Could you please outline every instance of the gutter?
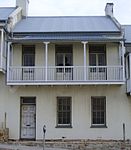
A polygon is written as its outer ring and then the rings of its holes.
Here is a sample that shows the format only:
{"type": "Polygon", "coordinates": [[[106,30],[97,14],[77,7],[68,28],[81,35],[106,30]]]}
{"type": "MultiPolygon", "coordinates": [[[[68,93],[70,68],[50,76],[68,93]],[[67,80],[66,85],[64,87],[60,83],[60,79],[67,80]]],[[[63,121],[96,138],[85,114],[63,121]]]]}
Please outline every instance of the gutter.
{"type": "Polygon", "coordinates": [[[72,35],[77,36],[75,35],[84,36],[88,36],[86,35],[91,36],[106,36],[104,35],[113,36],[121,36],[121,32],[120,31],[114,32],[102,32],[98,31],[94,32],[86,32],[82,31],[80,32],[76,31],[78,32],[13,32],[13,35],[16,36],[35,36],[33,37],[38,36],[43,36],[56,35],[60,35],[71,36],[72,35]]]}
{"type": "Polygon", "coordinates": [[[58,41],[61,42],[73,42],[71,41],[75,42],[79,42],[84,40],[88,40],[90,42],[99,42],[97,43],[102,42],[118,42],[122,41],[122,38],[111,38],[113,39],[105,38],[101,39],[103,38],[92,38],[86,37],[88,38],[84,37],[81,38],[77,37],[79,38],[75,37],[77,38],[73,37],[69,39],[67,38],[61,38],[63,37],[57,38],[57,37],[55,38],[38,38],[40,39],[36,38],[31,39],[33,38],[16,38],[8,39],[9,42],[18,43],[24,43],[22,42],[27,43],[25,42],[29,43],[27,42],[33,42],[31,41],[36,42],[41,42],[45,41],[58,42],[58,41]]]}

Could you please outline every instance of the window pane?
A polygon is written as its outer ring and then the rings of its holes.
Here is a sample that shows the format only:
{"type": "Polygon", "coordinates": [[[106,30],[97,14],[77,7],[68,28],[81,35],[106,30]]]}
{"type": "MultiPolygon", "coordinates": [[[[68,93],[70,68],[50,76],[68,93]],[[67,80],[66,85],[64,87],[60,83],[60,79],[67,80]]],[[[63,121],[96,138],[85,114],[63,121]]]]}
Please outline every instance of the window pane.
{"type": "Polygon", "coordinates": [[[106,115],[105,117],[106,113],[105,115],[106,111],[106,104],[105,106],[106,100],[105,102],[106,98],[104,97],[91,97],[92,109],[92,124],[95,125],[96,124],[97,125],[101,124],[99,125],[105,125],[106,123],[105,119],[106,115]]]}
{"type": "Polygon", "coordinates": [[[72,66],[72,61],[73,63],[72,58],[73,60],[72,53],[72,46],[66,45],[62,45],[60,46],[56,46],[56,65],[59,66],[72,66]]]}
{"type": "Polygon", "coordinates": [[[23,61],[22,64],[24,66],[34,66],[35,64],[35,47],[33,46],[25,46],[23,47],[22,56],[23,57],[22,60],[23,61]]]}
{"type": "Polygon", "coordinates": [[[126,70],[126,78],[129,79],[130,77],[130,61],[129,54],[126,59],[126,67],[127,65],[126,70]]]}
{"type": "Polygon", "coordinates": [[[65,66],[71,66],[72,64],[72,54],[70,52],[69,54],[65,54],[65,66]]]}
{"type": "Polygon", "coordinates": [[[56,65],[59,66],[63,66],[64,65],[63,62],[63,55],[62,54],[58,54],[57,52],[56,61],[56,65]]]}
{"type": "Polygon", "coordinates": [[[101,66],[105,66],[106,64],[105,58],[105,54],[104,53],[102,54],[98,54],[98,65],[101,66]]]}
{"type": "Polygon", "coordinates": [[[58,119],[58,125],[71,125],[71,97],[58,97],[57,100],[57,119],[58,117],[57,121],[58,119]]]}
{"type": "Polygon", "coordinates": [[[96,54],[89,54],[89,65],[92,66],[96,66],[96,54]]]}
{"type": "Polygon", "coordinates": [[[23,61],[24,65],[25,66],[34,66],[34,55],[32,54],[25,54],[23,55],[23,59],[24,63],[23,61]]]}
{"type": "Polygon", "coordinates": [[[89,65],[92,66],[105,66],[106,64],[106,56],[105,45],[89,45],[89,65]]]}

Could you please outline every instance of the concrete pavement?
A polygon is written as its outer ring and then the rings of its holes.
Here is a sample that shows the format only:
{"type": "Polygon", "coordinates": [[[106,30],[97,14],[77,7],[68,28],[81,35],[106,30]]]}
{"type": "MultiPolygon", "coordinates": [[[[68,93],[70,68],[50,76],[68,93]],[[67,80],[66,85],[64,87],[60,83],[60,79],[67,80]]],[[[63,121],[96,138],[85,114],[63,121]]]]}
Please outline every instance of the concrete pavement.
{"type": "MultiPolygon", "coordinates": [[[[37,146],[25,146],[18,144],[0,144],[0,150],[43,150],[43,147],[37,146]]],[[[66,150],[68,149],[54,148],[46,148],[46,146],[44,150],[66,150]]]]}

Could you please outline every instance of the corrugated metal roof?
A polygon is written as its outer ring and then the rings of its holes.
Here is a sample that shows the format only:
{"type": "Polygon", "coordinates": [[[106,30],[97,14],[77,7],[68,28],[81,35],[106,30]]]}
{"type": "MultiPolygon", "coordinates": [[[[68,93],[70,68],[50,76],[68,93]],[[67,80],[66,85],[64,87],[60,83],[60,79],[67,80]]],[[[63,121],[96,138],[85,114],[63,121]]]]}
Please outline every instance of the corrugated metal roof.
{"type": "Polygon", "coordinates": [[[125,25],[123,26],[125,30],[125,43],[131,43],[131,25],[125,25]]]}
{"type": "Polygon", "coordinates": [[[14,7],[0,7],[0,20],[7,20],[9,16],[16,8],[14,7]]]}
{"type": "Polygon", "coordinates": [[[15,27],[13,31],[14,32],[25,32],[29,33],[34,32],[118,32],[120,31],[115,24],[110,18],[111,17],[103,16],[64,16],[59,17],[59,16],[57,17],[27,17],[27,18],[20,21],[15,27]]]}

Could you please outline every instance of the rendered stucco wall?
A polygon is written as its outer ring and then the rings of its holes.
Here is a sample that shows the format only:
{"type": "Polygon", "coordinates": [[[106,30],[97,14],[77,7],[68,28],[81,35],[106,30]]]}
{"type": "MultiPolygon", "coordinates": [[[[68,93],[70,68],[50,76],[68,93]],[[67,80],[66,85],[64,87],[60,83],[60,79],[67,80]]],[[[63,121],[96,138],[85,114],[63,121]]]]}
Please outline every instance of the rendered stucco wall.
{"type": "Polygon", "coordinates": [[[6,35],[4,31],[3,29],[0,30],[0,71],[5,71],[6,69],[6,41],[5,43],[6,39],[6,35]],[[3,40],[2,37],[2,33],[3,32],[3,40]],[[2,32],[1,30],[3,30],[2,32]]]}
{"type": "Polygon", "coordinates": [[[0,101],[0,116],[0,125],[4,118],[4,112],[8,113],[7,114],[7,127],[9,127],[10,135],[10,139],[19,139],[20,127],[20,96],[36,96],[36,139],[42,139],[42,128],[44,124],[47,126],[46,138],[51,139],[59,139],[63,136],[69,139],[122,139],[122,124],[125,123],[126,125],[126,138],[129,139],[131,138],[130,128],[131,124],[131,118],[130,120],[131,112],[131,98],[125,94],[125,86],[110,85],[104,86],[52,86],[54,87],[48,86],[16,86],[10,87],[4,85],[4,77],[1,76],[0,93],[1,96],[0,101]],[[72,128],[62,129],[64,128],[56,128],[56,96],[72,96],[72,128]],[[91,124],[91,96],[106,96],[106,114],[107,128],[90,128],[91,124]]]}
{"type": "Polygon", "coordinates": [[[0,32],[0,69],[2,67],[1,64],[1,46],[2,42],[1,37],[1,30],[0,32]]]}
{"type": "Polygon", "coordinates": [[[119,48],[118,44],[117,44],[110,43],[106,45],[107,51],[106,50],[107,54],[106,52],[107,58],[107,64],[112,66],[115,65],[119,65],[119,48]]]}
{"type": "MultiPolygon", "coordinates": [[[[119,65],[119,57],[118,44],[108,43],[110,44],[106,44],[106,49],[107,65],[119,65]]],[[[84,62],[82,61],[84,60],[83,45],[82,43],[73,43],[73,65],[79,66],[83,66],[84,62]]],[[[42,43],[37,43],[39,44],[35,44],[35,62],[36,66],[43,66],[45,63],[45,45],[42,43]]],[[[21,59],[22,55],[22,47],[19,43],[19,45],[15,45],[14,48],[13,52],[14,60],[13,58],[14,63],[12,64],[16,65],[20,65],[22,61],[21,59]]],[[[51,43],[49,43],[48,46],[48,65],[50,66],[54,66],[55,64],[55,44],[51,43]]],[[[87,44],[87,65],[89,65],[89,49],[87,44]]]]}
{"type": "Polygon", "coordinates": [[[12,65],[13,66],[21,66],[22,64],[22,45],[18,44],[13,46],[13,51],[12,52],[13,54],[11,55],[12,59],[11,57],[12,65]]]}
{"type": "MultiPolygon", "coordinates": [[[[42,132],[42,128],[44,124],[47,126],[47,133],[46,137],[49,139],[59,139],[64,136],[68,139],[122,139],[122,124],[125,123],[126,125],[126,138],[131,138],[130,128],[131,124],[131,118],[130,120],[131,112],[131,98],[126,96],[126,92],[125,85],[110,85],[80,86],[11,86],[5,86],[5,78],[1,74],[0,78],[1,80],[0,89],[1,87],[0,93],[1,97],[0,102],[0,114],[1,112],[0,120],[1,118],[0,125],[4,117],[4,112],[8,113],[7,114],[7,127],[9,127],[10,135],[10,139],[20,139],[20,97],[29,96],[31,97],[34,96],[36,97],[36,139],[42,139],[43,134],[42,132]],[[72,128],[56,128],[56,114],[57,110],[56,106],[56,96],[72,96],[72,128]],[[90,128],[91,124],[91,96],[106,96],[106,114],[107,128],[90,128]]],[[[107,65],[119,65],[118,58],[118,45],[109,43],[106,45],[107,49],[106,53],[107,55],[107,65]]],[[[79,66],[83,66],[83,44],[79,43],[73,43],[73,65],[79,66]]],[[[36,66],[43,66],[45,63],[45,48],[43,43],[36,44],[35,59],[36,66]]],[[[22,58],[22,45],[18,44],[14,45],[12,59],[13,62],[12,65],[21,66],[22,58]]],[[[48,53],[48,66],[55,66],[55,44],[50,43],[48,53]]],[[[88,52],[88,45],[87,48],[87,65],[89,61],[88,52]]]]}

